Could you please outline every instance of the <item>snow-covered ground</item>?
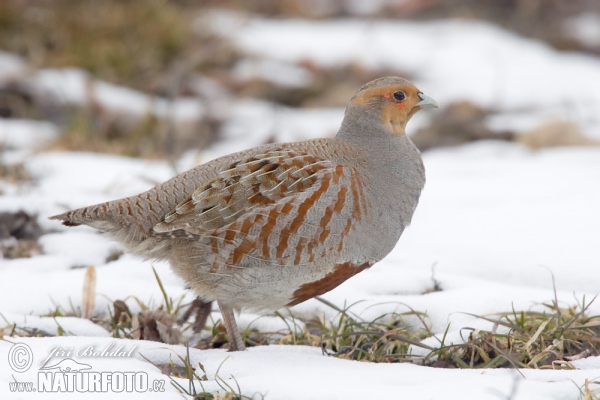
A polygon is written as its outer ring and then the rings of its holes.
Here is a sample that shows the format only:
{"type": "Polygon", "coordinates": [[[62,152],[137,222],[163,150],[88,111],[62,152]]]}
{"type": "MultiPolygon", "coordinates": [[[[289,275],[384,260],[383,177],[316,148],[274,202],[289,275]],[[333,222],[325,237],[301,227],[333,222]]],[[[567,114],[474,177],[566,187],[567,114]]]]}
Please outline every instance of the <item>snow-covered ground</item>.
{"type": "MultiPolygon", "coordinates": [[[[567,118],[579,123],[587,134],[600,137],[600,59],[583,54],[559,52],[540,42],[524,38],[484,22],[460,20],[421,22],[366,20],[309,21],[303,20],[274,20],[245,17],[239,14],[219,12],[208,16],[202,22],[234,42],[251,55],[282,64],[269,70],[273,80],[282,80],[276,73],[290,74],[283,66],[301,63],[332,67],[353,64],[367,69],[391,71],[409,75],[425,93],[435,93],[434,97],[441,105],[458,100],[468,100],[500,113],[495,122],[512,129],[530,129],[547,118],[567,118]]],[[[301,73],[293,72],[294,80],[301,73]]]]}
{"type": "MultiPolygon", "coordinates": [[[[559,302],[573,305],[598,293],[600,278],[600,148],[565,148],[535,151],[510,143],[480,142],[455,148],[429,151],[424,156],[428,180],[412,224],[387,259],[356,276],[323,297],[340,306],[361,301],[352,309],[368,319],[384,312],[415,310],[427,313],[433,332],[442,334],[450,322],[449,338],[458,340],[461,327],[490,328],[491,324],[468,315],[527,309],[554,298],[551,272],[555,278],[559,302]],[[421,294],[432,287],[432,265],[443,291],[421,294]]],[[[201,161],[261,143],[269,137],[287,141],[333,134],[344,110],[293,110],[248,100],[234,102],[223,140],[204,153],[187,153],[174,168],[167,163],[85,153],[38,152],[35,147],[57,134],[53,126],[39,122],[0,120],[0,140],[13,148],[4,152],[4,162],[23,161],[36,179],[34,185],[1,184],[0,211],[23,210],[38,214],[41,226],[52,231],[39,239],[45,254],[31,258],[0,261],[0,324],[9,323],[56,333],[60,324],[69,337],[7,338],[0,342],[0,398],[66,398],[64,394],[29,395],[9,393],[9,381],[36,382],[40,365],[54,347],[75,349],[137,346],[131,358],[70,357],[96,371],[146,372],[149,380],[166,380],[165,392],[137,394],[139,398],[182,398],[152,363],[164,363],[186,348],[145,341],[113,340],[105,330],[83,319],[39,317],[59,305],[81,307],[85,269],[76,267],[95,265],[97,277],[96,313],[103,313],[113,300],[124,299],[133,310],[140,309],[133,296],[147,303],[163,301],[150,265],[155,267],[170,297],[186,295],[183,283],[162,263],[145,262],[127,255],[106,264],[106,258],[118,246],[87,227],[67,228],[45,217],[73,208],[138,193],[201,161]],[[33,351],[34,365],[25,373],[14,372],[6,363],[13,343],[26,343],[33,351]]],[[[328,65],[358,62],[372,68],[384,68],[412,74],[417,85],[441,104],[464,98],[502,111],[495,123],[518,121],[518,129],[527,129],[549,117],[573,117],[590,136],[600,136],[600,59],[576,54],[562,54],[543,45],[478,22],[449,21],[428,23],[339,21],[326,22],[250,20],[225,15],[214,23],[224,32],[233,32],[239,46],[265,62],[240,66],[240,75],[253,73],[252,68],[268,68],[266,75],[288,70],[280,67],[307,59],[328,65]]],[[[244,394],[262,393],[269,399],[338,399],[363,398],[450,399],[578,399],[585,380],[600,379],[600,356],[574,361],[577,371],[531,370],[459,370],[437,369],[407,364],[375,364],[342,360],[322,355],[318,347],[266,346],[233,355],[221,350],[190,350],[193,364],[202,363],[207,375],[204,390],[223,392],[218,383],[239,386],[244,394]]],[[[243,313],[238,319],[242,328],[251,325],[268,331],[284,327],[282,320],[243,313]]],[[[296,312],[333,314],[332,310],[314,299],[294,307],[296,312]]],[[[411,132],[436,111],[426,111],[408,125],[411,132]]],[[[311,77],[304,71],[295,70],[292,85],[311,77]]],[[[68,86],[49,82],[51,75],[39,76],[50,87],[69,91],[68,86]]],[[[117,88],[101,86],[112,92],[103,99],[110,104],[117,88]]],[[[591,306],[590,315],[600,315],[600,302],[591,306]]],[[[139,110],[134,95],[127,99],[132,110],[139,110]]],[[[6,71],[19,67],[13,58],[6,71]]],[[[95,397],[106,398],[108,393],[97,393],[95,397]]]]}

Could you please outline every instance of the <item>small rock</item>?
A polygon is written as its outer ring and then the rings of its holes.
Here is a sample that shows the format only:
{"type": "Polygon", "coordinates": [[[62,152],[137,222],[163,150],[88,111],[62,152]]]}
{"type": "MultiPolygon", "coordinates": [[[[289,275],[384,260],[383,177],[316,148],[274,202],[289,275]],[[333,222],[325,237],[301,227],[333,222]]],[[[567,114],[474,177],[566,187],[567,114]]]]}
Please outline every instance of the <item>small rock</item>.
{"type": "Polygon", "coordinates": [[[0,248],[2,252],[2,256],[6,259],[29,258],[41,255],[43,254],[42,248],[37,241],[29,240],[10,240],[0,245],[0,248]]]}
{"type": "Polygon", "coordinates": [[[37,216],[28,214],[23,211],[16,212],[0,212],[0,239],[6,239],[12,237],[18,240],[25,239],[25,240],[36,241],[43,233],[41,228],[37,222],[37,216]]]}
{"type": "Polygon", "coordinates": [[[600,141],[588,137],[582,133],[578,125],[570,121],[556,120],[545,123],[530,131],[516,137],[516,142],[534,149],[538,149],[551,147],[570,146],[600,146],[600,141]]]}

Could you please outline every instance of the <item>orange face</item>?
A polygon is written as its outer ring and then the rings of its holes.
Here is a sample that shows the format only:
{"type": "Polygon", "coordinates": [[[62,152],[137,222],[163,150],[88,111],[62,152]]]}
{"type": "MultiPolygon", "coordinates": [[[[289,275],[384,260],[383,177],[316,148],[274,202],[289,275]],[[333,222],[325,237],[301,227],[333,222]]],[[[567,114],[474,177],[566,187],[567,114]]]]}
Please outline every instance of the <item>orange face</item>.
{"type": "Polygon", "coordinates": [[[438,106],[435,101],[422,93],[413,83],[406,85],[393,85],[376,88],[364,91],[361,95],[352,99],[352,104],[365,107],[370,111],[379,113],[383,125],[389,127],[390,130],[397,134],[404,134],[406,125],[412,116],[418,111],[423,108],[437,108],[438,106]]]}

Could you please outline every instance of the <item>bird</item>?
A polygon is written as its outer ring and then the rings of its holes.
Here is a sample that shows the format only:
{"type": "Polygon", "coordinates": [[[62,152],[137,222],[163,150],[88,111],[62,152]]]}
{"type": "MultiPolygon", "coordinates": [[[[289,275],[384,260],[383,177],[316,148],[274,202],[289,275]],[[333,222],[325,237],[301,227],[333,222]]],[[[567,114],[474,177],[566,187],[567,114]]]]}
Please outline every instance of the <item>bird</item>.
{"type": "Polygon", "coordinates": [[[420,152],[407,136],[405,128],[412,116],[421,109],[438,107],[437,103],[404,78],[391,76],[374,80],[361,87],[349,101],[339,130],[335,136],[291,143],[271,143],[221,157],[195,167],[138,195],[81,208],[50,217],[68,226],[87,225],[97,229],[123,245],[126,251],[146,259],[167,260],[175,273],[205,302],[217,301],[229,338],[229,351],[246,350],[233,312],[274,310],[293,306],[332,290],[346,280],[380,261],[392,250],[411,221],[425,183],[425,171],[420,152]]]}

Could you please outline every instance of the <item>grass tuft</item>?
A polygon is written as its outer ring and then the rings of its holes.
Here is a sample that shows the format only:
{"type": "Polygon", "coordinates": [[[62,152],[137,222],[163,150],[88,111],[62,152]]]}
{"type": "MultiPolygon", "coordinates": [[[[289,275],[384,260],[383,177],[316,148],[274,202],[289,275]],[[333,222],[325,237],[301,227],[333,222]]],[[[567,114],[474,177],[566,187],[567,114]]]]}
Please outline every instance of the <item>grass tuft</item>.
{"type": "MultiPolygon", "coordinates": [[[[380,363],[405,362],[443,368],[466,368],[575,369],[573,361],[600,354],[600,315],[591,315],[589,309],[595,298],[588,301],[584,296],[577,305],[560,306],[556,297],[527,311],[512,311],[482,316],[469,314],[493,324],[490,330],[465,327],[461,329],[462,343],[447,343],[450,324],[438,340],[439,345],[433,346],[422,343],[426,338],[435,337],[428,324],[426,314],[408,308],[408,311],[383,313],[375,318],[366,319],[352,311],[354,304],[340,308],[324,299],[316,299],[337,312],[333,319],[327,319],[322,313],[308,318],[295,315],[290,309],[286,315],[279,312],[274,313],[285,323],[286,328],[275,332],[262,332],[249,326],[242,334],[247,346],[278,344],[320,347],[324,354],[345,359],[380,363]],[[415,353],[415,346],[427,351],[415,353]]],[[[222,321],[211,319],[202,332],[195,330],[193,322],[188,322],[193,304],[183,304],[184,296],[174,299],[168,295],[157,272],[153,270],[163,296],[161,304],[145,303],[134,297],[142,312],[134,314],[123,300],[116,300],[104,316],[92,317],[92,321],[102,326],[118,338],[143,339],[173,344],[188,343],[192,337],[197,348],[227,348],[228,340],[222,321]],[[191,336],[182,334],[189,329],[193,332],[191,336]]],[[[69,316],[82,317],[82,311],[70,303],[70,312],[57,305],[47,316],[55,318],[58,336],[72,334],[61,327],[56,317],[69,316]]],[[[47,332],[22,328],[7,322],[2,331],[9,336],[50,336],[47,332]]],[[[168,374],[176,376],[190,373],[172,367],[168,374]]],[[[592,388],[590,396],[598,396],[596,381],[587,385],[592,388]]]]}
{"type": "Polygon", "coordinates": [[[413,358],[410,352],[410,346],[428,347],[419,342],[428,336],[428,328],[425,322],[425,314],[412,310],[402,313],[393,312],[383,314],[371,320],[366,320],[350,312],[353,305],[340,309],[319,298],[325,304],[333,307],[338,313],[332,320],[326,321],[323,315],[305,321],[303,325],[299,324],[293,320],[293,328],[285,335],[278,340],[278,344],[297,344],[321,347],[324,353],[341,358],[361,361],[380,362],[397,362],[401,360],[409,360],[413,358]],[[415,317],[422,326],[416,327],[407,323],[408,317],[415,317]]]}
{"type": "Polygon", "coordinates": [[[64,0],[48,2],[7,0],[0,3],[0,48],[24,56],[33,66],[56,67],[80,67],[101,78],[112,82],[150,91],[161,90],[165,72],[172,68],[172,62],[196,47],[192,31],[192,21],[197,14],[194,7],[179,7],[175,1],[151,0],[140,2],[109,0],[97,2],[88,0],[75,2],[64,0]]]}
{"type": "Polygon", "coordinates": [[[472,328],[463,328],[468,334],[463,344],[443,345],[434,353],[430,353],[424,361],[429,364],[433,360],[449,363],[460,368],[493,368],[497,367],[547,369],[576,369],[571,362],[588,356],[600,354],[600,315],[588,315],[589,307],[595,299],[587,303],[584,297],[581,303],[574,306],[560,307],[556,300],[541,304],[543,311],[514,311],[494,314],[488,317],[482,316],[477,317],[494,323],[493,330],[480,330],[472,328]]]}
{"type": "Polygon", "coordinates": [[[600,400],[600,378],[592,381],[586,379],[584,385],[579,388],[580,392],[579,400],[600,400]]]}

